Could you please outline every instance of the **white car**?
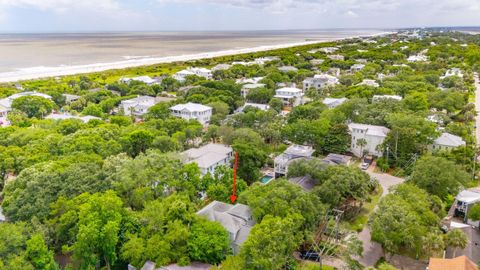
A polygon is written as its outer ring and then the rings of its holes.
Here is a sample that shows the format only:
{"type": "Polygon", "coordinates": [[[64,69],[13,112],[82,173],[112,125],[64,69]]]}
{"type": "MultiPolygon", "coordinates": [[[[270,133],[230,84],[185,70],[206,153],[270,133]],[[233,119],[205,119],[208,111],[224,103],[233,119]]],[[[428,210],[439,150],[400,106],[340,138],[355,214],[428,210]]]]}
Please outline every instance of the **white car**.
{"type": "Polygon", "coordinates": [[[366,162],[365,162],[361,164],[361,169],[363,170],[367,170],[369,168],[370,164],[366,162]]]}

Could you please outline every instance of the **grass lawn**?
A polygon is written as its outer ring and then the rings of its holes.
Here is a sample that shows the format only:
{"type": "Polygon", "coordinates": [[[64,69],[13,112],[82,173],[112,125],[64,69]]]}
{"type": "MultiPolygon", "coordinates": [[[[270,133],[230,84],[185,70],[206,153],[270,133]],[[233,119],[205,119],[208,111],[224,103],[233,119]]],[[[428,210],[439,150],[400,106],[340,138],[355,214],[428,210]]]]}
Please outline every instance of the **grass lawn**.
{"type": "Polygon", "coordinates": [[[363,206],[360,212],[357,217],[353,220],[345,224],[348,229],[359,232],[363,230],[363,228],[367,223],[370,215],[379,201],[383,191],[382,187],[379,184],[375,192],[370,195],[370,201],[366,202],[363,206]]]}

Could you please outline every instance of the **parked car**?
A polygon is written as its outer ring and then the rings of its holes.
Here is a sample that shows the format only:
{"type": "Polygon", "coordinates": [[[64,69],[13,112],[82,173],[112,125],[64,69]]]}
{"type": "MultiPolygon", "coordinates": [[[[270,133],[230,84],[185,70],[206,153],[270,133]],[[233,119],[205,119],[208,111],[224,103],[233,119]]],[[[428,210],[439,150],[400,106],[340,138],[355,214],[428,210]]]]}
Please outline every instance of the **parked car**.
{"type": "Polygon", "coordinates": [[[321,260],[321,257],[319,253],[315,251],[310,250],[308,251],[302,251],[300,255],[300,258],[304,260],[319,261],[321,260]]]}
{"type": "Polygon", "coordinates": [[[371,163],[363,162],[361,165],[361,169],[363,170],[367,170],[369,168],[370,164],[371,163]]]}

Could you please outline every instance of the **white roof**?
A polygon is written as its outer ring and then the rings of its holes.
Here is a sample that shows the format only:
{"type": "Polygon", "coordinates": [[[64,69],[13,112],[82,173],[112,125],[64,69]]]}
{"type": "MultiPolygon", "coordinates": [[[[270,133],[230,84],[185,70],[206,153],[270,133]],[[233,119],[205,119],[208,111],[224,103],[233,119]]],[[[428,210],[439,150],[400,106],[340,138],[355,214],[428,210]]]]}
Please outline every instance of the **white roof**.
{"type": "Polygon", "coordinates": [[[480,201],[480,192],[479,192],[472,190],[464,190],[460,192],[456,197],[457,200],[460,201],[470,204],[475,203],[480,201]]]}
{"type": "Polygon", "coordinates": [[[372,99],[372,100],[385,99],[392,99],[400,101],[403,99],[401,96],[395,95],[374,95],[372,99]]]}
{"type": "Polygon", "coordinates": [[[276,90],[276,93],[280,92],[284,92],[297,93],[304,92],[300,89],[291,87],[282,87],[284,88],[280,88],[276,90]]]}
{"type": "Polygon", "coordinates": [[[12,105],[13,100],[14,100],[21,97],[28,96],[36,96],[48,99],[50,99],[51,101],[52,97],[50,96],[45,94],[32,91],[26,91],[28,92],[23,92],[14,94],[6,98],[0,99],[0,106],[4,107],[6,109],[10,109],[12,105]]]}
{"type": "Polygon", "coordinates": [[[344,97],[342,98],[325,98],[323,101],[324,104],[328,106],[328,105],[337,104],[339,105],[343,103],[348,100],[348,99],[344,97]]]}
{"type": "Polygon", "coordinates": [[[437,138],[434,142],[434,144],[439,145],[449,146],[456,147],[461,146],[466,144],[464,140],[460,137],[449,133],[444,132],[446,133],[442,133],[440,137],[437,138]]]}
{"type": "Polygon", "coordinates": [[[212,110],[212,108],[201,104],[193,103],[190,102],[185,104],[180,104],[173,106],[170,108],[171,110],[180,111],[186,110],[192,112],[200,112],[212,110]]]}
{"type": "Polygon", "coordinates": [[[390,130],[390,129],[387,128],[382,126],[371,125],[354,123],[350,123],[348,126],[350,130],[353,129],[357,129],[366,130],[366,134],[369,135],[373,136],[386,137],[390,130]]]}
{"type": "Polygon", "coordinates": [[[85,123],[87,123],[89,121],[94,119],[101,120],[101,118],[93,116],[77,116],[66,113],[62,114],[55,114],[53,113],[45,117],[45,119],[60,120],[73,119],[77,119],[82,121],[85,123]]]}
{"type": "Polygon", "coordinates": [[[291,66],[282,66],[278,68],[278,70],[283,71],[295,71],[299,70],[295,67],[291,66]]]}
{"type": "Polygon", "coordinates": [[[284,154],[300,156],[307,157],[311,157],[313,154],[315,150],[310,146],[300,145],[291,145],[285,150],[284,154]]]}
{"type": "Polygon", "coordinates": [[[229,154],[233,151],[231,147],[220,144],[215,144],[211,143],[206,145],[199,148],[193,148],[185,151],[181,154],[185,155],[189,162],[193,162],[197,163],[200,168],[208,168],[223,160],[228,157],[229,154]]]}
{"type": "Polygon", "coordinates": [[[270,106],[266,104],[250,103],[246,102],[242,108],[242,112],[245,107],[249,106],[260,109],[261,110],[267,111],[270,107],[270,106]]]}
{"type": "Polygon", "coordinates": [[[266,84],[258,83],[248,83],[250,84],[246,84],[241,87],[247,89],[252,89],[264,87],[265,85],[266,84]]]}

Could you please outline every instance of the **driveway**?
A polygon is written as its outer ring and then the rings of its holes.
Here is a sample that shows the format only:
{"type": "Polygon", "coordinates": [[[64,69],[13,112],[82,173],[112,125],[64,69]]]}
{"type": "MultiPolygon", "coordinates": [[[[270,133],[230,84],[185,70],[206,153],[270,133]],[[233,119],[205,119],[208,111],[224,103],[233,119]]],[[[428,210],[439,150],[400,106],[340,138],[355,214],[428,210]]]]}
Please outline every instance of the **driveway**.
{"type": "MultiPolygon", "coordinates": [[[[374,266],[377,261],[384,255],[381,245],[375,242],[371,241],[370,229],[368,225],[366,225],[357,237],[363,242],[363,252],[362,257],[357,260],[364,266],[374,266]]],[[[373,178],[377,179],[383,190],[382,197],[386,196],[390,192],[390,188],[402,183],[406,180],[388,174],[382,173],[377,173],[373,172],[375,166],[371,166],[366,172],[373,178]]]]}

